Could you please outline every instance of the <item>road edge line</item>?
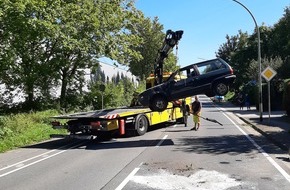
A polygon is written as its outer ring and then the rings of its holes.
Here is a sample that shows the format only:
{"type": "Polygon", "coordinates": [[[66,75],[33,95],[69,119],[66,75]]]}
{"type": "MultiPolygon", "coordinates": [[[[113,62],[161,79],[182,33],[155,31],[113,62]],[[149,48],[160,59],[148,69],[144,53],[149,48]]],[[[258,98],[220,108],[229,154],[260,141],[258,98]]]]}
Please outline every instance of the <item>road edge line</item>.
{"type": "Polygon", "coordinates": [[[115,190],[122,190],[125,186],[130,180],[138,171],[140,168],[135,168],[121,183],[115,190]]]}
{"type": "Polygon", "coordinates": [[[275,168],[279,171],[286,180],[290,183],[290,177],[288,173],[276,162],[274,160],[269,154],[265,152],[263,148],[260,146],[242,129],[234,122],[233,121],[226,113],[228,113],[223,110],[224,109],[220,109],[224,112],[223,113],[234,125],[242,134],[246,136],[246,137],[258,150],[275,168]]]}

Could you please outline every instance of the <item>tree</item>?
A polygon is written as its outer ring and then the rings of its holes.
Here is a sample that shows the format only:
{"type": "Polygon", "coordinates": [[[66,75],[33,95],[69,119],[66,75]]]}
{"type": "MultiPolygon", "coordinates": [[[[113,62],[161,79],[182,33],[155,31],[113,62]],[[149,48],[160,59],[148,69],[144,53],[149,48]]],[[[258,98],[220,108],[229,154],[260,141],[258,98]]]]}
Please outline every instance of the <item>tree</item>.
{"type": "Polygon", "coordinates": [[[75,77],[79,75],[78,69],[81,68],[92,67],[96,64],[95,57],[105,56],[113,58],[119,61],[123,61],[125,59],[124,54],[129,55],[135,56],[134,51],[128,51],[127,46],[132,44],[136,38],[130,35],[130,31],[126,30],[127,25],[131,23],[130,19],[133,15],[131,9],[132,5],[131,1],[127,2],[118,0],[112,1],[103,1],[101,4],[91,0],[81,1],[77,0],[72,6],[70,2],[67,6],[62,6],[63,12],[60,19],[59,26],[68,30],[61,29],[62,33],[65,37],[60,46],[60,55],[58,61],[59,65],[59,75],[62,82],[61,95],[60,99],[61,103],[65,100],[65,96],[67,87],[75,77]],[[70,14],[73,9],[75,14],[70,14]],[[64,43],[67,46],[63,46],[64,43]]]}
{"type": "Polygon", "coordinates": [[[122,81],[120,82],[120,85],[124,86],[123,87],[123,98],[121,104],[122,106],[126,106],[130,105],[130,103],[133,97],[133,94],[135,90],[134,82],[133,84],[130,79],[128,77],[124,77],[122,81]]]}
{"type": "Polygon", "coordinates": [[[176,55],[172,54],[174,53],[172,51],[165,60],[164,62],[164,66],[163,71],[166,72],[172,72],[176,71],[179,67],[177,64],[177,59],[176,55]]]}
{"type": "Polygon", "coordinates": [[[230,62],[232,54],[238,49],[239,37],[239,35],[233,36],[226,35],[226,42],[219,46],[218,52],[216,52],[216,56],[221,58],[227,62],[230,62]]]}
{"type": "Polygon", "coordinates": [[[270,46],[269,51],[273,57],[279,56],[283,60],[283,64],[279,70],[279,74],[280,73],[282,78],[290,78],[290,54],[289,56],[290,48],[290,7],[285,7],[285,12],[283,16],[274,26],[269,47],[270,46]]]}
{"type": "Polygon", "coordinates": [[[49,24],[44,18],[46,14],[51,14],[52,10],[43,9],[47,4],[43,1],[26,1],[16,2],[2,1],[0,9],[4,12],[0,15],[1,47],[2,53],[0,54],[2,74],[0,79],[6,86],[10,86],[9,92],[10,91],[20,88],[25,92],[27,101],[30,106],[33,107],[32,103],[36,92],[41,90],[41,88],[49,86],[50,79],[46,73],[53,74],[50,69],[50,66],[46,63],[51,57],[47,53],[47,49],[45,45],[49,42],[46,37],[49,35],[49,24]]]}
{"type": "Polygon", "coordinates": [[[28,0],[12,2],[6,0],[1,2],[0,7],[1,12],[0,17],[0,43],[1,50],[0,54],[1,66],[1,82],[14,89],[19,88],[25,92],[28,105],[32,108],[36,92],[40,96],[48,94],[51,87],[60,84],[61,88],[60,102],[62,106],[66,106],[66,94],[68,89],[82,79],[84,74],[83,69],[92,67],[98,64],[96,58],[106,56],[114,59],[120,62],[126,62],[127,59],[138,59],[139,53],[129,48],[139,43],[139,37],[131,33],[130,29],[137,18],[133,0],[113,0],[109,1],[77,0],[66,1],[58,0],[28,0]]]}
{"type": "Polygon", "coordinates": [[[116,77],[116,83],[117,85],[120,81],[121,80],[119,71],[118,70],[116,77]]]}
{"type": "Polygon", "coordinates": [[[244,82],[244,78],[243,73],[244,73],[246,68],[249,61],[248,59],[249,49],[248,51],[249,43],[249,38],[248,34],[243,32],[239,29],[239,34],[235,36],[231,36],[226,35],[226,42],[219,47],[218,52],[216,52],[216,56],[222,58],[232,66],[237,77],[237,78],[233,88],[238,89],[240,85],[244,82]]]}
{"type": "MultiPolygon", "coordinates": [[[[152,20],[149,18],[144,17],[144,15],[140,13],[140,22],[135,23],[133,33],[142,39],[142,42],[138,46],[130,47],[142,55],[142,59],[135,59],[131,60],[129,64],[130,70],[132,74],[136,76],[142,80],[146,78],[149,74],[154,73],[154,68],[155,60],[158,54],[164,39],[165,35],[166,34],[162,31],[164,26],[160,24],[158,18],[156,17],[152,20]]],[[[172,71],[176,70],[176,65],[177,61],[176,57],[171,53],[168,58],[164,64],[164,71],[172,71]]]]}
{"type": "MultiPolygon", "coordinates": [[[[269,66],[275,70],[277,70],[282,66],[283,62],[281,58],[280,57],[277,57],[273,58],[262,58],[261,63],[262,64],[261,66],[262,72],[268,66],[269,66]]],[[[259,66],[255,60],[252,60],[250,63],[246,73],[244,73],[248,79],[248,80],[257,81],[258,81],[259,77],[259,66]]],[[[279,73],[278,74],[279,76],[279,73]]]]}
{"type": "MultiPolygon", "coordinates": [[[[238,90],[243,84],[247,83],[251,80],[255,79],[257,80],[258,69],[258,62],[257,58],[258,52],[257,33],[255,32],[249,36],[247,33],[244,33],[240,30],[238,35],[230,37],[227,34],[226,39],[227,41],[221,45],[216,54],[217,56],[222,58],[226,61],[233,67],[234,71],[237,76],[234,86],[234,88],[238,90]],[[253,68],[257,69],[256,71],[253,68]]],[[[271,40],[271,36],[272,28],[263,25],[259,27],[261,40],[261,55],[265,61],[275,57],[269,56],[270,52],[269,47],[269,43],[271,40]]]]}

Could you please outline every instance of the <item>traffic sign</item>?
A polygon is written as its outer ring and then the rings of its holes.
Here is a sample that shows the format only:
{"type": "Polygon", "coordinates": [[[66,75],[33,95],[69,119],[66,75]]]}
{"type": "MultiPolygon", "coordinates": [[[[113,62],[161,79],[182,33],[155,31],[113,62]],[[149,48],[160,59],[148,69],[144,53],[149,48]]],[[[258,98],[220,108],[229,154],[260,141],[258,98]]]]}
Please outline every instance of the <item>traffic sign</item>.
{"type": "Polygon", "coordinates": [[[268,81],[269,81],[278,73],[274,70],[269,66],[260,74],[268,81]]]}

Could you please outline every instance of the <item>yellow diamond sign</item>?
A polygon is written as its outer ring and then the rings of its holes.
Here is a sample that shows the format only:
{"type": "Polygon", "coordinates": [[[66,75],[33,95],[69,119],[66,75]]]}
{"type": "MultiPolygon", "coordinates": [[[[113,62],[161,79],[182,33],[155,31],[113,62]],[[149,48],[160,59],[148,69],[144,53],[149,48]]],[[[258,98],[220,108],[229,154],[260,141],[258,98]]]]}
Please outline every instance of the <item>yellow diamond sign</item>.
{"type": "Polygon", "coordinates": [[[278,73],[270,67],[269,66],[260,74],[268,81],[269,81],[278,73]]]}

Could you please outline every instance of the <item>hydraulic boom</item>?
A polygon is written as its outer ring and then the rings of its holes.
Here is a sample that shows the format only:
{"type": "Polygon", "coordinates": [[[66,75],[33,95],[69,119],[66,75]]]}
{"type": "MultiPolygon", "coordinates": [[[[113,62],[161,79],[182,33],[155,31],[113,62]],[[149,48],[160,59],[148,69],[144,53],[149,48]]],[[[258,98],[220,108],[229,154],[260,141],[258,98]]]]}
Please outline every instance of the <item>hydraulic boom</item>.
{"type": "Polygon", "coordinates": [[[156,59],[154,74],[156,81],[157,84],[161,84],[163,81],[163,66],[164,60],[168,55],[170,52],[174,47],[174,46],[178,45],[179,40],[182,38],[183,32],[182,30],[177,31],[167,30],[165,38],[161,49],[159,50],[158,55],[156,59]]]}

